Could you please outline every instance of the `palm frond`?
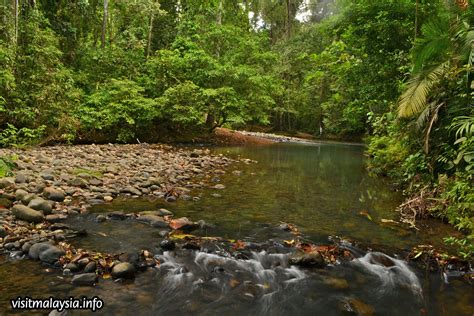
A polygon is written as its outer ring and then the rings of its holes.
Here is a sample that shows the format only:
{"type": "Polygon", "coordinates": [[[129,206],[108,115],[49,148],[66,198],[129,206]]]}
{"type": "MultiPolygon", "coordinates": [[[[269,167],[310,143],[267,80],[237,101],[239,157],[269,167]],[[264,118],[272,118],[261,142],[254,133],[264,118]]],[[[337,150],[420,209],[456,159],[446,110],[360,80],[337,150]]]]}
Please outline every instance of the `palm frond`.
{"type": "Polygon", "coordinates": [[[398,115],[401,117],[411,117],[423,111],[428,105],[428,99],[433,89],[439,82],[446,72],[449,66],[449,62],[445,62],[429,70],[421,72],[417,74],[409,80],[407,89],[402,95],[398,104],[398,115]]]}
{"type": "Polygon", "coordinates": [[[451,46],[450,35],[450,27],[449,20],[441,18],[426,23],[423,25],[422,30],[423,37],[421,37],[416,40],[413,52],[414,56],[414,71],[417,72],[421,69],[426,66],[427,62],[432,62],[441,58],[447,54],[451,46]]]}

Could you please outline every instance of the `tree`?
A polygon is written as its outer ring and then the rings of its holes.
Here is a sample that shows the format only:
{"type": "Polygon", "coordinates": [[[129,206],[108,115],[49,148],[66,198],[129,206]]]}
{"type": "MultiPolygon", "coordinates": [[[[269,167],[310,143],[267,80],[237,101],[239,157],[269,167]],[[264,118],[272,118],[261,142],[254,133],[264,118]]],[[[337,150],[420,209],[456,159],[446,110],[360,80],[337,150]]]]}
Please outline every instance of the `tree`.
{"type": "Polygon", "coordinates": [[[400,98],[398,112],[400,117],[408,118],[418,115],[417,123],[420,128],[425,126],[424,149],[428,153],[430,135],[441,108],[447,104],[447,94],[443,93],[446,82],[463,78],[463,85],[466,89],[466,95],[470,95],[472,79],[470,75],[473,68],[474,42],[474,28],[472,22],[472,11],[463,5],[456,8],[454,2],[448,9],[447,13],[430,21],[422,26],[423,37],[417,39],[414,51],[414,66],[412,76],[408,83],[405,91],[400,98]]]}

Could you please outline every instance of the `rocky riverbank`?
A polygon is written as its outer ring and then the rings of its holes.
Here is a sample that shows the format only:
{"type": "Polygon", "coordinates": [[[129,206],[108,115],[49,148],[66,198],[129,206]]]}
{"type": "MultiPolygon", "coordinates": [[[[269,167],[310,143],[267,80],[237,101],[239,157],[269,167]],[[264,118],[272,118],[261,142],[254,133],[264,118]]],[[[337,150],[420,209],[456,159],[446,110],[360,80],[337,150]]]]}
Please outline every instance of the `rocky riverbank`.
{"type": "MultiPolygon", "coordinates": [[[[192,196],[192,190],[196,188],[224,189],[224,184],[216,184],[228,165],[239,162],[220,155],[211,155],[208,149],[185,149],[162,145],[138,144],[140,145],[107,145],[61,146],[24,149],[0,149],[0,156],[8,156],[15,164],[10,177],[0,178],[0,251],[9,251],[13,257],[27,255],[31,258],[75,272],[79,270],[94,274],[102,268],[100,260],[89,260],[91,253],[80,252],[83,260],[76,259],[78,252],[68,243],[68,239],[88,233],[84,231],[75,231],[62,222],[70,216],[87,212],[90,205],[100,203],[110,203],[118,197],[133,198],[144,196],[163,199],[170,203],[179,199],[198,200],[198,196],[192,196]],[[67,267],[72,261],[78,267],[67,267]]],[[[173,219],[171,213],[165,209],[134,215],[134,219],[164,230],[163,235],[171,230],[195,225],[187,219],[173,219]]],[[[124,266],[113,267],[112,259],[119,259],[112,255],[94,253],[96,257],[105,260],[107,266],[115,277],[123,276],[121,272],[114,271],[124,266]]],[[[129,218],[130,214],[115,212],[106,216],[98,215],[97,221],[129,218]]],[[[81,278],[73,282],[80,284],[86,282],[81,278]]],[[[245,163],[250,163],[249,159],[241,161],[245,163]]],[[[86,280],[96,280],[90,276],[86,280]]]]}

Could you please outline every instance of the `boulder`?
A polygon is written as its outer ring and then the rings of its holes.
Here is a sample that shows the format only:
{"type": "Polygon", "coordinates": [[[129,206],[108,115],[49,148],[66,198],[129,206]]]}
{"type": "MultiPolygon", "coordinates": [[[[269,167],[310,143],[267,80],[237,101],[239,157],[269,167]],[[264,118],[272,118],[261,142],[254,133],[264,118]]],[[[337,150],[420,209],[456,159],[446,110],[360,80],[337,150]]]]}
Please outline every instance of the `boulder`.
{"type": "Polygon", "coordinates": [[[23,205],[17,205],[13,206],[11,210],[14,216],[19,219],[22,220],[29,222],[38,223],[43,221],[44,219],[44,215],[40,212],[38,211],[23,205]]]}

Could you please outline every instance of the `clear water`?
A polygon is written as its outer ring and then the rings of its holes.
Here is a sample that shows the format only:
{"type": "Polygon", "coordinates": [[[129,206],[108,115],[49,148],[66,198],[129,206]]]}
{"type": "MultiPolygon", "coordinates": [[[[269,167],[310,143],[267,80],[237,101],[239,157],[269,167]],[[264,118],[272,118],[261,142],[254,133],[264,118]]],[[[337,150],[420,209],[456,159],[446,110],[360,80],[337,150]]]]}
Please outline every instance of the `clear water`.
{"type": "Polygon", "coordinates": [[[164,207],[174,212],[176,216],[186,216],[193,220],[203,220],[216,226],[199,232],[199,234],[260,242],[270,239],[279,240],[293,238],[290,234],[277,229],[280,222],[295,223],[305,238],[317,243],[328,243],[328,236],[343,236],[385,251],[387,255],[375,252],[361,252],[359,258],[351,262],[329,267],[323,270],[298,269],[287,265],[288,254],[284,251],[264,252],[254,251],[250,260],[239,260],[188,250],[168,252],[158,256],[163,263],[159,269],[151,269],[125,284],[103,279],[96,288],[78,288],[70,285],[70,277],[64,277],[57,271],[28,260],[11,260],[5,257],[0,267],[1,290],[0,295],[0,309],[6,314],[11,313],[8,300],[19,295],[28,295],[34,297],[96,295],[104,299],[106,307],[100,314],[109,315],[220,315],[224,314],[233,315],[470,315],[474,313],[472,287],[460,280],[452,279],[445,284],[439,275],[427,273],[410,266],[395,254],[414,245],[429,242],[440,245],[442,236],[455,233],[448,227],[438,222],[430,223],[430,229],[417,233],[398,226],[382,224],[381,219],[397,219],[394,210],[402,198],[379,179],[369,177],[365,170],[363,147],[336,144],[296,145],[287,144],[263,147],[234,147],[213,149],[215,153],[257,160],[257,164],[236,163],[225,175],[207,175],[199,180],[210,186],[221,182],[227,187],[223,190],[205,188],[193,190],[190,195],[201,197],[199,201],[180,201],[173,203],[145,200],[119,200],[111,204],[95,206],[91,210],[91,214],[70,219],[68,223],[77,228],[87,228],[89,237],[73,240],[76,246],[100,251],[129,252],[145,249],[157,254],[160,238],[157,230],[131,220],[94,223],[96,213],[120,210],[127,212],[149,210],[164,207]],[[391,265],[385,265],[378,258],[386,255],[391,265]],[[372,219],[359,215],[362,211],[368,212],[372,219]]]}

